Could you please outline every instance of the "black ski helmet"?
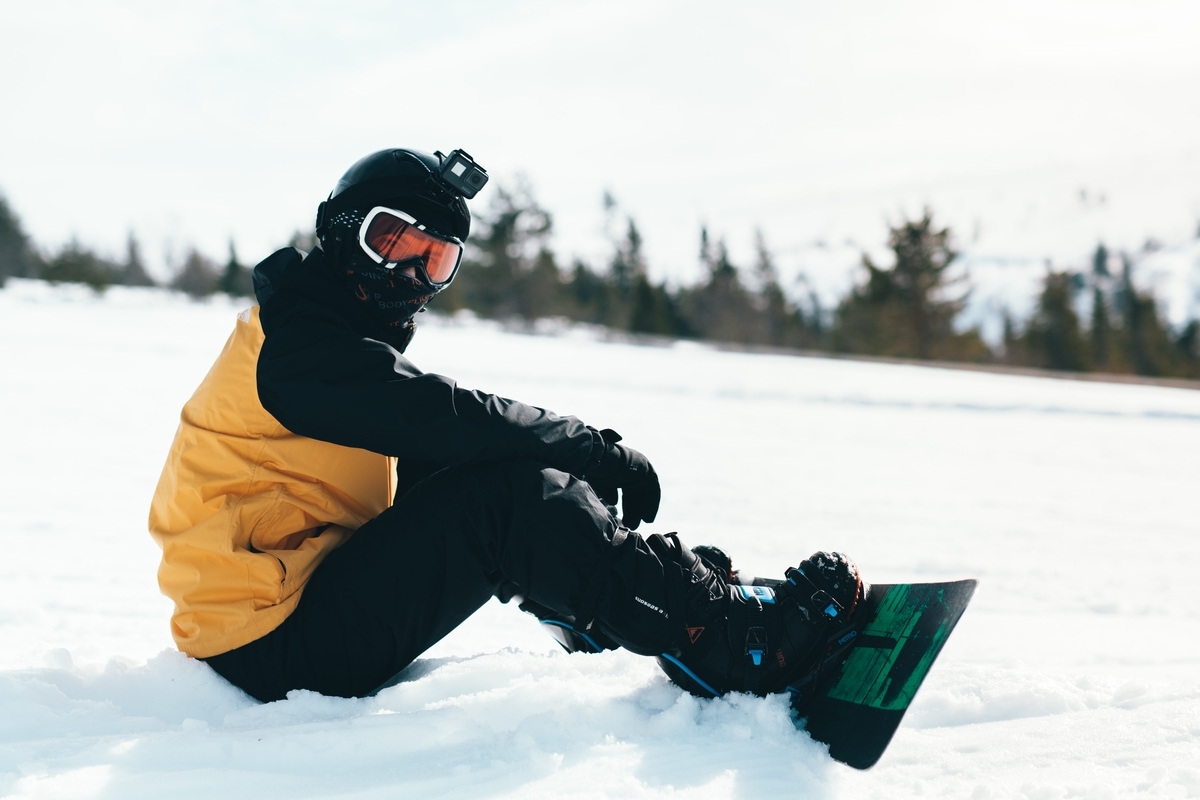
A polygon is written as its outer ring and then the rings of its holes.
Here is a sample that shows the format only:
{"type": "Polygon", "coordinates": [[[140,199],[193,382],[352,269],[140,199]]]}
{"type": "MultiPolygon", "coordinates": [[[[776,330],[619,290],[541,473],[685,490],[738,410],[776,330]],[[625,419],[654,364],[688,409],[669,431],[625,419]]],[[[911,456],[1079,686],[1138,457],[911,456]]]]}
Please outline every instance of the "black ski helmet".
{"type": "Polygon", "coordinates": [[[465,241],[469,235],[471,218],[466,202],[460,194],[450,189],[438,178],[444,156],[406,148],[394,148],[376,152],[363,158],[351,166],[340,179],[326,201],[318,207],[316,231],[327,251],[336,250],[336,243],[326,241],[333,219],[343,212],[352,209],[365,211],[380,205],[404,211],[416,218],[422,225],[435,232],[465,241]]]}

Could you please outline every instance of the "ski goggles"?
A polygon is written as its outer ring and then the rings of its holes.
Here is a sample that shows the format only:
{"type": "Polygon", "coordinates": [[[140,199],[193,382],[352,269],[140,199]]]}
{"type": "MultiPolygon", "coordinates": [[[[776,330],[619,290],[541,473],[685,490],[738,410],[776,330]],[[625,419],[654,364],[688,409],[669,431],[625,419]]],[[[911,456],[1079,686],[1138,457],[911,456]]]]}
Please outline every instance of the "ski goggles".
{"type": "Polygon", "coordinates": [[[380,206],[372,209],[366,216],[359,229],[359,245],[377,263],[390,270],[405,262],[411,262],[427,283],[437,289],[449,285],[456,273],[462,257],[463,245],[457,239],[440,237],[427,230],[413,217],[405,212],[380,206]]]}

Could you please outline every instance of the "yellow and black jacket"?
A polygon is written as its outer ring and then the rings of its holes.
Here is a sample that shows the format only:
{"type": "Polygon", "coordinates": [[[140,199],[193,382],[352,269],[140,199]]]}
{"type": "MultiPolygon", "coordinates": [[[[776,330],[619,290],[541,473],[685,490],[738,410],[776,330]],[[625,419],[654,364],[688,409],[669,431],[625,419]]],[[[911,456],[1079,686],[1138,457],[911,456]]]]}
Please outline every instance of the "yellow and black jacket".
{"type": "Polygon", "coordinates": [[[307,256],[287,248],[274,254],[254,270],[259,305],[243,312],[218,359],[183,410],[180,423],[150,509],[150,532],[164,551],[158,578],[162,591],[176,603],[171,628],[179,649],[201,659],[232,650],[271,632],[295,609],[307,580],[327,554],[419,480],[440,469],[460,464],[530,457],[577,475],[586,470],[597,436],[579,420],[488,394],[464,389],[445,377],[421,372],[377,333],[317,249],[307,256]]]}

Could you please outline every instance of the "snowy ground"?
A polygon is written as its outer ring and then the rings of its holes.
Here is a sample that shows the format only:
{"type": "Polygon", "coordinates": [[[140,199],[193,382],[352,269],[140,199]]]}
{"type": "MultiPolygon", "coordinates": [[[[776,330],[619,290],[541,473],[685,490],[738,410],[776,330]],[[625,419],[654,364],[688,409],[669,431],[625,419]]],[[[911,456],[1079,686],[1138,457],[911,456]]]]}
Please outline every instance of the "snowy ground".
{"type": "Polygon", "coordinates": [[[542,338],[504,333],[485,325],[428,321],[410,353],[422,368],[612,427],[652,457],[665,482],[659,530],[679,529],[688,541],[721,544],[745,570],[775,575],[816,548],[844,549],[876,580],[980,578],[980,589],[884,758],[866,774],[835,764],[787,719],[781,699],[695,700],[667,684],[650,661],[621,653],[567,656],[514,608],[491,604],[411,668],[404,681],[368,700],[344,700],[299,693],[280,703],[258,705],[170,647],[167,604],[154,585],[157,549],[144,530],[147,506],[181,406],[220,349],[238,309],[224,302],[195,304],[157,292],[113,289],[102,300],[85,289],[13,281],[0,294],[0,502],[5,515],[0,562],[0,797],[24,798],[557,796],[630,797],[842,797],[1069,798],[1200,797],[1200,612],[1193,600],[1200,559],[1196,455],[1200,450],[1200,393],[1166,388],[1074,382],[877,364],[716,352],[693,344],[658,348],[599,342],[581,332],[542,338]]]}

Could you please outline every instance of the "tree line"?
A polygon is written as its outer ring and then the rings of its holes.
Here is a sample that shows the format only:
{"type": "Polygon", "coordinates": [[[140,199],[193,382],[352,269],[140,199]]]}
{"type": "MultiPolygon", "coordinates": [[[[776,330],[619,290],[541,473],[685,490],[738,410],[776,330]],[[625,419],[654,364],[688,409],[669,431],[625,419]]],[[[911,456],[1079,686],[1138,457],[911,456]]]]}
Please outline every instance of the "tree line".
{"type": "MultiPolygon", "coordinates": [[[[701,227],[696,255],[703,269],[699,281],[681,287],[650,278],[642,234],[633,217],[621,214],[615,200],[606,193],[603,206],[609,222],[611,254],[599,267],[579,259],[563,265],[550,246],[554,220],[524,184],[496,188],[488,208],[479,215],[459,276],[437,299],[438,311],[469,310],[483,318],[526,320],[554,317],[645,335],[895,358],[1001,364],[1071,371],[1095,371],[1163,377],[1200,378],[1200,327],[1195,319],[1176,331],[1164,318],[1154,294],[1134,286],[1132,259],[1099,245],[1086,269],[1047,271],[1032,315],[1026,320],[1005,319],[1003,341],[991,348],[976,329],[957,325],[971,289],[966,276],[951,269],[957,257],[950,229],[936,225],[928,209],[920,218],[902,221],[888,231],[892,264],[877,264],[864,253],[862,277],[832,308],[824,308],[812,290],[785,291],[773,254],[760,231],[752,265],[734,265],[724,241],[701,227]]],[[[111,285],[154,286],[145,268],[136,239],[130,234],[123,260],[107,259],[73,240],[51,256],[42,256],[21,229],[18,218],[0,196],[0,284],[10,276],[87,284],[100,291],[111,285]]],[[[240,262],[232,242],[223,264],[191,248],[166,285],[199,298],[216,293],[253,296],[250,268],[240,262]]],[[[312,234],[297,233],[289,244],[308,250],[314,245],[312,234]]]]}

